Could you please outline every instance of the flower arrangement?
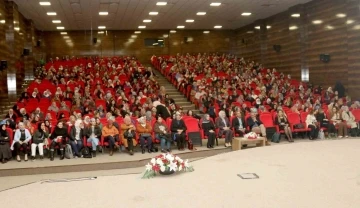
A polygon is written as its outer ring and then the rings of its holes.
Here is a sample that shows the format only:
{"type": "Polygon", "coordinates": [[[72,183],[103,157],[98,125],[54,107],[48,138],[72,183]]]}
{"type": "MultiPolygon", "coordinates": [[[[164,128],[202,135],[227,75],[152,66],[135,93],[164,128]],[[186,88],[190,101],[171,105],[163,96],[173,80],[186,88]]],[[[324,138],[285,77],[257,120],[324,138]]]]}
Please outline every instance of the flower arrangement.
{"type": "Polygon", "coordinates": [[[250,133],[244,135],[244,138],[247,139],[257,139],[258,137],[259,136],[255,133],[254,132],[250,132],[250,133]]]}
{"type": "Polygon", "coordinates": [[[150,164],[149,162],[146,166],[145,165],[146,169],[142,177],[143,179],[146,178],[146,179],[157,176],[156,175],[156,173],[171,173],[183,171],[184,172],[190,172],[194,171],[193,167],[189,164],[188,160],[183,160],[179,157],[171,154],[169,153],[165,153],[167,154],[163,154],[156,156],[157,157],[151,159],[150,164]]]}

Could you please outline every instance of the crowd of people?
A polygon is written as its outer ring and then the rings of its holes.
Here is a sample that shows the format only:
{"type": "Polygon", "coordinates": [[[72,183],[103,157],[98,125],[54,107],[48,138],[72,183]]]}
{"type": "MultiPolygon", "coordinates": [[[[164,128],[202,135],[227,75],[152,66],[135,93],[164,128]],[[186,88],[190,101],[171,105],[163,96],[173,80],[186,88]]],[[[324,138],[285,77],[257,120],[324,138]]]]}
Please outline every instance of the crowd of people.
{"type": "Polygon", "coordinates": [[[184,150],[187,137],[186,119],[196,119],[205,136],[208,140],[207,147],[214,148],[216,139],[222,136],[225,140],[225,147],[230,147],[234,136],[242,136],[251,131],[267,137],[267,126],[260,115],[271,114],[275,125],[285,134],[289,142],[293,142],[293,132],[302,125],[309,133],[310,139],[316,139],[320,131],[324,130],[331,136],[348,137],[348,126],[352,132],[358,130],[358,123],[352,112],[360,107],[359,102],[352,102],[349,97],[345,97],[341,85],[324,90],[321,86],[314,86],[291,79],[290,75],[285,76],[274,69],[267,69],[255,62],[249,62],[232,55],[203,54],[193,55],[187,54],[178,56],[151,57],[152,64],[161,72],[200,109],[204,115],[194,114],[191,110],[184,112],[166,92],[165,88],[157,83],[151,67],[145,68],[133,57],[113,57],[109,58],[89,57],[84,58],[68,57],[52,59],[44,66],[36,70],[36,78],[22,94],[19,100],[9,112],[0,127],[0,161],[6,163],[14,155],[17,161],[22,162],[21,153],[24,153],[24,160],[28,162],[28,151],[30,151],[31,160],[35,160],[37,151],[41,160],[47,155],[52,161],[58,152],[60,159],[75,157],[96,157],[96,153],[103,151],[106,146],[111,157],[117,149],[124,149],[132,156],[135,151],[134,147],[140,146],[142,154],[159,151],[154,143],[160,142],[161,152],[170,152],[172,143],[176,142],[178,151],[184,150]],[[301,123],[291,123],[291,114],[296,114],[301,123]],[[305,111],[306,117],[300,118],[305,111]]]}

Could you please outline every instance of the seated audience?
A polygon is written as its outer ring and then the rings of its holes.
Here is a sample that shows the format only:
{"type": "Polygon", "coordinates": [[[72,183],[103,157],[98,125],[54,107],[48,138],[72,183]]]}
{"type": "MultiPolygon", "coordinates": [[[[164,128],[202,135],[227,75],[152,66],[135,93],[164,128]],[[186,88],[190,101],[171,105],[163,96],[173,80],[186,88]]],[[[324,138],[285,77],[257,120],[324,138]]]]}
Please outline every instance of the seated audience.
{"type": "Polygon", "coordinates": [[[258,112],[256,108],[251,108],[250,113],[250,117],[247,118],[246,122],[249,127],[251,131],[256,133],[259,134],[261,133],[262,136],[266,138],[266,145],[270,145],[270,142],[267,140],[266,135],[266,129],[262,122],[259,118],[258,112]]]}
{"type": "Polygon", "coordinates": [[[95,118],[91,118],[91,120],[90,125],[86,128],[85,133],[87,141],[88,142],[90,142],[92,146],[92,156],[95,157],[96,157],[96,151],[99,150],[99,151],[101,150],[99,145],[99,141],[101,137],[101,130],[100,126],[96,124],[96,120],[95,118]]]}
{"type": "Polygon", "coordinates": [[[307,128],[308,128],[312,129],[310,131],[310,140],[312,140],[317,139],[319,130],[317,121],[313,110],[310,110],[306,118],[306,121],[305,121],[307,128]]]}
{"type": "Polygon", "coordinates": [[[53,161],[54,159],[54,150],[56,146],[58,146],[60,150],[60,160],[63,160],[65,156],[64,153],[64,148],[66,141],[66,140],[69,136],[68,137],[68,132],[66,126],[64,126],[62,121],[58,121],[57,125],[52,132],[50,138],[51,142],[50,147],[50,160],[53,161]]]}
{"type": "Polygon", "coordinates": [[[330,135],[328,136],[334,137],[336,132],[336,129],[333,123],[328,121],[326,114],[325,114],[323,109],[321,108],[320,107],[317,111],[316,115],[316,119],[318,123],[319,123],[321,128],[325,128],[326,129],[325,134],[325,136],[330,135]]]}
{"type": "Polygon", "coordinates": [[[32,138],[30,133],[29,130],[25,129],[25,126],[23,122],[21,122],[18,124],[18,128],[15,132],[11,148],[11,150],[15,150],[13,149],[15,148],[17,160],[19,162],[21,162],[20,155],[20,153],[21,147],[25,156],[23,160],[28,161],[28,149],[29,143],[31,139],[32,138]]]}
{"type": "Polygon", "coordinates": [[[284,131],[285,134],[289,142],[294,142],[293,138],[292,137],[292,132],[286,115],[282,110],[278,110],[277,116],[276,116],[275,120],[275,124],[279,126],[279,130],[284,131]]]}
{"type": "Polygon", "coordinates": [[[201,126],[204,132],[204,135],[208,137],[207,148],[214,148],[214,143],[216,136],[215,130],[215,126],[213,122],[210,118],[210,115],[208,114],[204,114],[202,121],[201,126]]]}
{"type": "Polygon", "coordinates": [[[227,118],[225,113],[224,111],[220,111],[219,114],[219,116],[216,121],[216,125],[219,129],[218,137],[222,137],[222,135],[225,135],[225,147],[229,147],[233,146],[231,144],[233,137],[233,132],[231,129],[231,125],[228,118],[227,118]]]}
{"type": "Polygon", "coordinates": [[[10,138],[6,129],[6,125],[5,124],[1,124],[0,127],[0,159],[3,164],[7,162],[11,159],[12,156],[10,146],[10,138]]]}
{"type": "Polygon", "coordinates": [[[142,153],[143,155],[145,152],[145,146],[147,146],[148,152],[149,153],[153,152],[152,151],[152,136],[151,138],[152,129],[151,125],[147,122],[145,117],[141,117],[138,119],[138,123],[136,127],[136,130],[139,136],[142,153]],[[146,140],[146,145],[145,143],[146,140]]]}
{"type": "Polygon", "coordinates": [[[338,129],[338,136],[339,138],[348,137],[347,126],[346,122],[343,121],[342,115],[338,108],[334,106],[331,110],[330,112],[330,116],[329,116],[331,120],[338,129]]]}
{"type": "Polygon", "coordinates": [[[123,121],[125,122],[121,124],[120,128],[123,133],[121,136],[121,141],[125,148],[127,148],[131,156],[134,152],[134,148],[137,144],[135,137],[135,133],[136,129],[135,125],[133,124],[130,117],[126,115],[123,121]]]}
{"type": "Polygon", "coordinates": [[[185,146],[185,139],[186,135],[185,133],[187,129],[185,124],[181,117],[180,113],[175,113],[175,119],[172,120],[171,127],[172,138],[176,141],[178,149],[178,150],[183,151],[185,146]]]}
{"type": "Polygon", "coordinates": [[[83,146],[83,137],[85,136],[85,132],[84,125],[83,121],[78,119],[78,120],[75,121],[75,125],[72,126],[70,132],[69,136],[70,140],[70,144],[73,151],[75,157],[81,157],[81,150],[83,146]]]}
{"type": "Polygon", "coordinates": [[[343,106],[342,109],[342,114],[341,116],[344,121],[345,123],[346,121],[347,126],[350,126],[352,134],[356,136],[358,131],[358,124],[355,117],[352,113],[353,112],[349,111],[349,107],[347,106],[343,106]]]}
{"type": "Polygon", "coordinates": [[[34,134],[32,139],[31,150],[31,160],[35,160],[36,154],[36,148],[38,148],[39,153],[41,161],[44,157],[44,152],[43,154],[44,145],[46,141],[49,136],[49,131],[47,131],[46,127],[44,122],[39,122],[38,125],[38,127],[34,134]]]}
{"type": "Polygon", "coordinates": [[[165,153],[167,152],[171,152],[171,142],[172,142],[170,133],[168,128],[166,124],[162,122],[164,121],[163,120],[161,116],[158,116],[157,121],[154,125],[155,138],[159,139],[160,141],[161,148],[161,152],[165,153]]]}
{"type": "Polygon", "coordinates": [[[119,143],[119,130],[113,125],[113,121],[110,117],[107,121],[107,125],[102,128],[102,136],[104,137],[104,141],[106,141],[110,144],[109,145],[110,150],[109,155],[112,156],[114,150],[119,148],[118,141],[119,143]]]}
{"type": "Polygon", "coordinates": [[[246,129],[244,116],[243,116],[241,111],[239,110],[237,111],[236,111],[235,115],[237,116],[232,119],[232,127],[233,127],[236,134],[239,134],[240,137],[244,137],[242,136],[246,133],[246,129]]]}

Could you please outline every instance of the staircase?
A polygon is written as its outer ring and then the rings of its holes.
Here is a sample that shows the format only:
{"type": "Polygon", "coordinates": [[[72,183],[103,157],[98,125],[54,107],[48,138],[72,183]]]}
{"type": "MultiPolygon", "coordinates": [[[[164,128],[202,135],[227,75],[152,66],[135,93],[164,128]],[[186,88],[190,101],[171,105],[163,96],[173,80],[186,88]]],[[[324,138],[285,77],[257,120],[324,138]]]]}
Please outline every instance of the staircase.
{"type": "Polygon", "coordinates": [[[195,105],[193,104],[189,101],[187,99],[181,92],[177,90],[175,86],[171,83],[160,73],[156,70],[153,70],[154,74],[156,75],[155,79],[159,84],[160,86],[164,86],[166,90],[166,92],[169,96],[170,98],[174,99],[175,103],[181,107],[182,107],[185,114],[188,110],[192,110],[194,112],[193,113],[197,114],[201,113],[197,110],[195,109],[195,105]]]}

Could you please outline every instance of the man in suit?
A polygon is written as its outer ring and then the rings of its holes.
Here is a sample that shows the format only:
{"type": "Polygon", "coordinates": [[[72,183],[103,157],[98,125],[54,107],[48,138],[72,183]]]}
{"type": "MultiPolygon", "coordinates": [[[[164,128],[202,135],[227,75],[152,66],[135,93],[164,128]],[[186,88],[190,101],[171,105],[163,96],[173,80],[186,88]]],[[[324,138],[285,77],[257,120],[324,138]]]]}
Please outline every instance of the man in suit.
{"type": "Polygon", "coordinates": [[[225,135],[225,147],[230,147],[232,146],[231,143],[233,136],[233,132],[231,129],[231,125],[228,118],[227,118],[225,113],[224,111],[220,111],[219,114],[219,116],[216,121],[216,125],[219,129],[219,136],[225,135]]]}
{"type": "Polygon", "coordinates": [[[236,117],[232,119],[232,126],[234,129],[235,133],[242,137],[245,133],[246,128],[245,123],[244,117],[242,115],[241,111],[239,110],[237,111],[236,112],[236,117]]]}
{"type": "MultiPolygon", "coordinates": [[[[266,138],[266,129],[262,122],[259,118],[257,109],[255,108],[251,108],[250,115],[252,115],[248,118],[247,118],[246,122],[252,132],[256,132],[254,133],[259,134],[261,133],[262,137],[264,137],[266,138]]],[[[266,145],[271,145],[269,144],[271,143],[266,140],[266,145]]]]}
{"type": "Polygon", "coordinates": [[[173,120],[172,121],[171,126],[172,138],[175,138],[179,150],[183,151],[184,150],[185,140],[185,133],[187,129],[185,124],[181,117],[181,114],[177,112],[175,115],[175,119],[173,120]]]}

